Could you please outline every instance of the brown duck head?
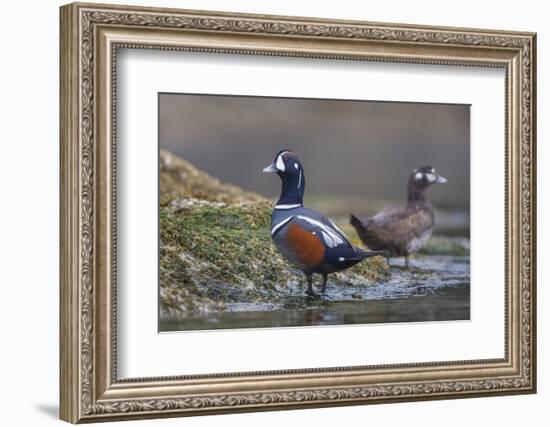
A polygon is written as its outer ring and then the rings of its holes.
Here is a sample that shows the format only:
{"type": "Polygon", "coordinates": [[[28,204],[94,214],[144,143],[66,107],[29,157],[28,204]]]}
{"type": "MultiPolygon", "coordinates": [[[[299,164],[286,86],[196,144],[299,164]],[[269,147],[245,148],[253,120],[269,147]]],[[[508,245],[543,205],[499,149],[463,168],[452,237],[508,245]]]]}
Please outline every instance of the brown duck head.
{"type": "Polygon", "coordinates": [[[434,184],[442,184],[447,182],[447,179],[440,175],[432,166],[426,165],[414,169],[409,176],[408,185],[408,202],[412,203],[426,200],[425,195],[425,191],[434,184]]]}

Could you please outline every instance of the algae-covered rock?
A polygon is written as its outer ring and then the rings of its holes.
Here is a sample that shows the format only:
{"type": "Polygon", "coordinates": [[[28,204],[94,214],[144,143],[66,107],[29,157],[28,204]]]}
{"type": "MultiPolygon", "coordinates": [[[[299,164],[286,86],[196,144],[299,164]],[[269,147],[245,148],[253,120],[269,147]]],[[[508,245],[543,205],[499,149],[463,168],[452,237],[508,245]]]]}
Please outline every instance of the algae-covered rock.
{"type": "MultiPolygon", "coordinates": [[[[295,269],[282,258],[271,241],[270,230],[271,203],[267,201],[251,201],[231,204],[179,198],[160,209],[160,290],[161,312],[163,318],[177,318],[189,313],[197,314],[213,310],[224,310],[227,303],[256,302],[282,303],[287,298],[289,285],[304,280],[303,274],[295,269]]],[[[387,279],[388,268],[383,258],[377,257],[366,260],[346,271],[331,276],[331,285],[342,286],[360,283],[366,285],[387,279]]]]}
{"type": "Polygon", "coordinates": [[[470,240],[464,237],[455,237],[443,236],[437,235],[439,236],[432,236],[420,252],[421,254],[428,255],[441,255],[464,256],[469,255],[470,251],[470,240]]]}
{"type": "Polygon", "coordinates": [[[165,150],[160,150],[159,163],[160,195],[160,205],[165,206],[178,197],[187,197],[209,201],[229,202],[233,203],[243,201],[259,201],[264,199],[259,195],[251,192],[245,191],[233,185],[221,182],[217,179],[198,169],[185,160],[165,150]]]}

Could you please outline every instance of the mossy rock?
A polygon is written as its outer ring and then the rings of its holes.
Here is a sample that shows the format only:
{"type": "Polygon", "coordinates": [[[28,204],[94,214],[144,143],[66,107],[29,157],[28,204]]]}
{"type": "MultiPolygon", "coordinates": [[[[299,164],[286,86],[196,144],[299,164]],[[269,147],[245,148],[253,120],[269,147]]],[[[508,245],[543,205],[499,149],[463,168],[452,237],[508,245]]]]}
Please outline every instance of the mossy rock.
{"type": "MultiPolygon", "coordinates": [[[[181,197],[160,208],[160,292],[161,314],[163,318],[180,318],[187,313],[199,313],[211,310],[224,310],[227,302],[284,302],[289,284],[304,280],[303,275],[283,259],[273,244],[270,235],[271,203],[265,200],[234,203],[215,202],[181,197]]],[[[361,283],[366,285],[389,278],[389,271],[384,258],[376,257],[368,259],[348,270],[331,276],[331,283],[342,286],[361,283]]]]}
{"type": "Polygon", "coordinates": [[[424,247],[419,253],[426,255],[439,255],[462,256],[466,256],[470,254],[470,244],[469,239],[460,237],[436,236],[432,236],[428,241],[424,247]]]}
{"type": "Polygon", "coordinates": [[[259,201],[264,200],[261,196],[255,193],[245,191],[238,187],[228,183],[224,183],[195,167],[187,161],[165,150],[160,150],[159,163],[160,195],[160,206],[166,206],[174,200],[183,197],[188,197],[208,201],[215,201],[228,203],[232,203],[246,201],[259,201]]]}

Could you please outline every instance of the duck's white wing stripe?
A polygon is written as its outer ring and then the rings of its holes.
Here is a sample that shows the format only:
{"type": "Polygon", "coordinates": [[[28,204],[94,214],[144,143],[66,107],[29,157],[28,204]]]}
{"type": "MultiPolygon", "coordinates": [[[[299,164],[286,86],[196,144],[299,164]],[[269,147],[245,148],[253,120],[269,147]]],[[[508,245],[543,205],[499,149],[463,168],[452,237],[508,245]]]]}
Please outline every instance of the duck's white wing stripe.
{"type": "Polygon", "coordinates": [[[298,218],[308,222],[313,225],[318,227],[331,238],[334,243],[334,247],[340,244],[344,244],[345,242],[341,236],[333,230],[331,230],[328,226],[324,224],[319,221],[309,217],[298,215],[298,218]]]}
{"type": "Polygon", "coordinates": [[[293,217],[294,216],[291,216],[281,221],[272,227],[271,232],[272,237],[278,230],[290,221],[293,217]]]}
{"type": "Polygon", "coordinates": [[[341,229],[331,220],[329,218],[329,221],[332,225],[339,233],[344,240],[353,248],[355,249],[351,242],[349,240],[345,235],[341,229]]]}
{"type": "Polygon", "coordinates": [[[332,247],[330,248],[337,246],[337,245],[332,237],[324,231],[321,231],[322,235],[327,246],[332,247]]]}

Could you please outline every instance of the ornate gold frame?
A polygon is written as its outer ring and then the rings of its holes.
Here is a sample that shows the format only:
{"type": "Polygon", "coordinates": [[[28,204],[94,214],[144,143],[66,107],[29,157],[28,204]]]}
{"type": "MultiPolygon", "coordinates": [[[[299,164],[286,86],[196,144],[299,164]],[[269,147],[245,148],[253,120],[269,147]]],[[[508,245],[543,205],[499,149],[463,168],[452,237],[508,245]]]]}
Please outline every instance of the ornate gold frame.
{"type": "Polygon", "coordinates": [[[536,392],[535,302],[536,192],[535,177],[535,34],[529,33],[328,20],[90,4],[73,4],[61,7],[61,81],[60,85],[61,185],[60,373],[61,391],[61,419],[72,422],[158,417],[436,399],[536,392]],[[265,372],[184,377],[118,380],[116,374],[116,258],[114,156],[116,84],[115,66],[117,47],[144,48],[269,55],[501,67],[506,70],[506,177],[506,290],[505,355],[504,359],[265,372]]]}

